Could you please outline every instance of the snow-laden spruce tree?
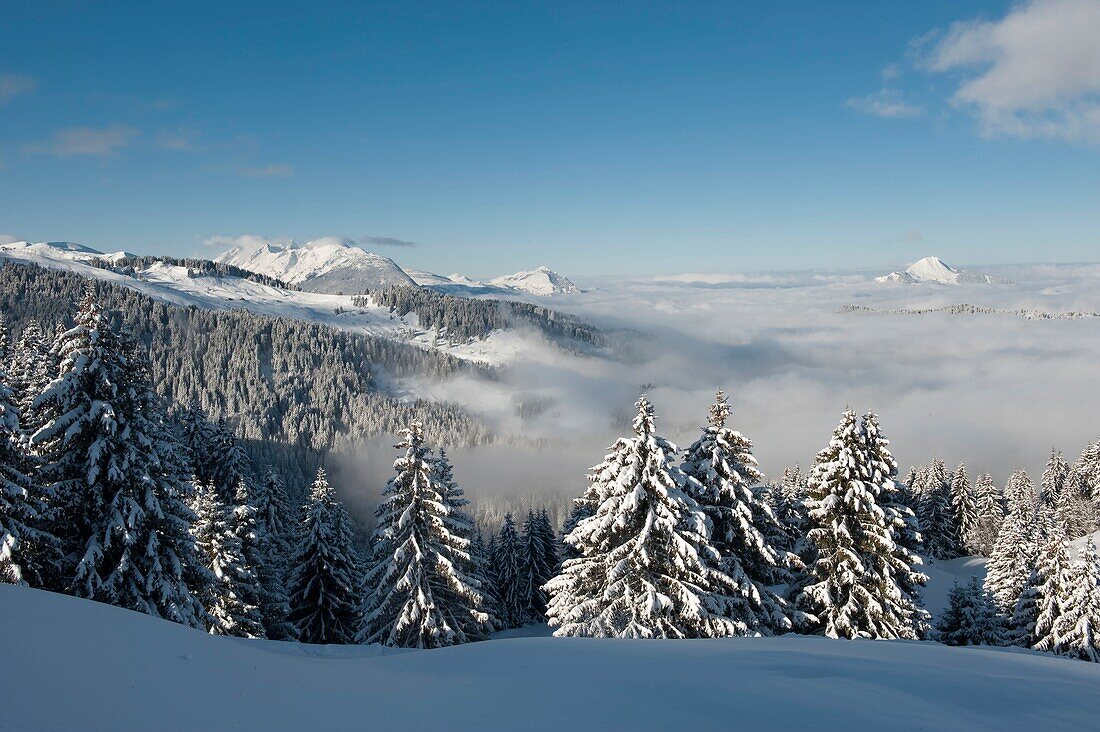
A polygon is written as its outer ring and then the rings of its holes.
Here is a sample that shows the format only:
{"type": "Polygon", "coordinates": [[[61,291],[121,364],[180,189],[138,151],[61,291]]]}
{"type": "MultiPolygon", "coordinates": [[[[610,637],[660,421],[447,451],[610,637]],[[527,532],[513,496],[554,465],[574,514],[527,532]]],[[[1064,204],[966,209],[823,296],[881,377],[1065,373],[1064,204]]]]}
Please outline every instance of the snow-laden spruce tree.
{"type": "Polygon", "coordinates": [[[1080,491],[1095,502],[1100,503],[1100,440],[1086,446],[1075,461],[1072,467],[1072,472],[1077,476],[1080,491]]]}
{"type": "Polygon", "coordinates": [[[959,556],[956,539],[958,534],[952,503],[951,488],[951,479],[942,460],[935,457],[928,466],[920,471],[920,498],[917,512],[925,550],[928,557],[938,560],[945,560],[959,556]]]}
{"type": "Polygon", "coordinates": [[[923,544],[916,515],[906,502],[904,492],[895,480],[898,472],[897,463],[889,449],[889,442],[881,430],[877,415],[869,410],[861,419],[860,434],[866,455],[864,462],[866,468],[865,479],[869,485],[877,487],[877,502],[885,515],[894,545],[893,555],[896,581],[903,594],[902,606],[912,619],[917,638],[925,637],[931,618],[922,605],[922,590],[929,580],[921,568],[923,564],[920,554],[923,544]]]}
{"type": "Polygon", "coordinates": [[[500,601],[496,594],[497,581],[493,563],[493,557],[496,547],[495,536],[491,538],[490,543],[486,544],[481,530],[475,526],[475,531],[471,546],[471,555],[473,559],[473,576],[478,581],[484,602],[483,607],[484,611],[488,617],[487,631],[491,632],[505,628],[504,623],[500,619],[500,601]]]}
{"type": "Polygon", "coordinates": [[[790,547],[794,547],[805,532],[805,513],[803,503],[805,488],[805,481],[802,475],[800,466],[796,464],[785,468],[780,479],[775,503],[773,507],[775,516],[791,541],[790,547]]]}
{"type": "Polygon", "coordinates": [[[291,561],[288,588],[291,622],[298,631],[298,638],[302,643],[323,644],[348,644],[353,642],[361,622],[362,590],[362,571],[361,560],[355,548],[350,516],[326,478],[325,471],[320,468],[301,511],[296,545],[291,561]]]}
{"type": "Polygon", "coordinates": [[[548,516],[544,510],[537,511],[529,510],[524,522],[520,546],[520,585],[526,604],[523,613],[523,624],[542,623],[546,622],[546,610],[548,598],[543,586],[555,575],[558,565],[555,533],[548,516]]]}
{"type": "Polygon", "coordinates": [[[913,572],[913,566],[899,560],[891,526],[892,520],[878,503],[882,488],[867,478],[875,471],[867,464],[870,459],[854,411],[846,410],[828,446],[818,453],[810,476],[807,502],[808,520],[809,575],[798,602],[819,619],[821,631],[830,638],[917,638],[920,624],[911,601],[899,584],[899,577],[913,572]]]}
{"type": "Polygon", "coordinates": [[[52,342],[36,320],[27,323],[12,349],[9,373],[9,386],[13,389],[12,401],[20,412],[22,429],[26,435],[33,434],[41,425],[34,420],[36,415],[30,408],[33,401],[56,376],[55,359],[51,354],[52,342]]]}
{"type": "Polygon", "coordinates": [[[1007,514],[1002,524],[988,562],[984,588],[993,598],[1001,612],[1011,614],[1017,601],[1027,585],[1037,554],[1036,538],[1038,533],[1035,489],[1025,470],[1017,470],[1010,477],[1006,487],[1007,514]]]}
{"type": "Polygon", "coordinates": [[[968,584],[962,586],[956,581],[948,592],[948,606],[937,620],[935,639],[947,645],[957,646],[978,645],[1001,646],[1011,645],[1012,638],[1004,617],[999,612],[977,578],[972,578],[968,584]]]}
{"type": "Polygon", "coordinates": [[[992,477],[988,472],[977,477],[974,488],[975,514],[975,522],[968,539],[968,550],[979,556],[990,557],[1005,517],[1001,491],[994,485],[992,477]]]}
{"type": "Polygon", "coordinates": [[[57,587],[74,594],[199,627],[205,619],[201,606],[192,596],[190,583],[199,581],[199,563],[189,529],[193,516],[187,505],[190,490],[177,455],[180,448],[168,426],[162,404],[150,387],[149,367],[135,345],[110,329],[90,293],[81,303],[73,327],[60,335],[57,351],[60,359],[59,374],[32,403],[31,409],[40,415],[42,427],[31,438],[41,464],[39,480],[47,486],[53,532],[59,539],[63,554],[57,587]]]}
{"type": "Polygon", "coordinates": [[[727,594],[737,589],[716,567],[720,557],[709,542],[709,528],[705,513],[683,488],[690,479],[676,466],[677,447],[656,434],[656,418],[648,398],[643,395],[636,404],[638,412],[633,422],[634,438],[619,438],[602,464],[594,468],[586,497],[597,507],[595,515],[580,522],[564,540],[580,552],[581,556],[564,562],[561,573],[548,583],[548,619],[557,636],[648,638],[685,638],[751,634],[754,630],[726,615],[737,598],[727,594]]]}
{"type": "Polygon", "coordinates": [[[709,424],[703,428],[701,437],[688,448],[680,469],[692,480],[683,481],[684,491],[697,502],[708,518],[711,526],[710,543],[719,556],[716,568],[725,575],[733,605],[726,611],[732,619],[751,633],[774,634],[791,630],[795,618],[801,623],[804,618],[771,590],[768,585],[791,582],[791,570],[802,563],[775,540],[783,531],[770,508],[752,488],[764,479],[751,452],[751,442],[740,433],[725,426],[731,410],[724,394],[718,390],[715,403],[709,408],[709,424]]]}
{"type": "Polygon", "coordinates": [[[1071,468],[1055,507],[1055,523],[1063,529],[1071,540],[1093,533],[1097,526],[1098,506],[1092,499],[1091,492],[1084,477],[1078,474],[1075,468],[1071,468]]]}
{"type": "Polygon", "coordinates": [[[373,588],[366,602],[360,641],[400,647],[431,648],[457,644],[483,638],[488,617],[481,609],[484,604],[477,580],[463,570],[472,566],[469,540],[457,536],[452,529],[450,512],[444,502],[445,487],[439,483],[435,463],[423,441],[423,427],[415,422],[402,432],[402,441],[396,446],[406,453],[394,463],[396,475],[389,480],[377,513],[378,522],[372,541],[373,552],[366,583],[373,588]]]}
{"type": "Polygon", "coordinates": [[[251,486],[243,480],[240,485],[249,493],[248,502],[255,510],[254,518],[256,537],[254,562],[262,590],[260,606],[266,637],[275,640],[294,640],[297,636],[297,631],[289,620],[289,601],[286,588],[293,545],[293,521],[289,499],[281,476],[269,466],[260,481],[251,486]]]}
{"type": "Polygon", "coordinates": [[[1094,543],[1090,538],[1082,550],[1080,559],[1069,571],[1067,593],[1062,604],[1062,614],[1056,627],[1054,642],[1062,654],[1096,663],[1100,661],[1100,560],[1094,543]]]}
{"type": "Polygon", "coordinates": [[[957,552],[962,555],[969,555],[975,553],[972,541],[977,521],[977,509],[975,495],[964,463],[960,463],[952,475],[950,490],[950,497],[956,533],[955,542],[957,552]]]}
{"type": "Polygon", "coordinates": [[[1062,452],[1052,447],[1049,459],[1040,481],[1040,496],[1045,503],[1052,506],[1057,506],[1060,501],[1070,469],[1069,465],[1062,452]]]}
{"type": "Polygon", "coordinates": [[[20,427],[19,414],[13,389],[9,385],[8,373],[0,363],[0,582],[42,586],[55,568],[57,540],[39,527],[46,521],[46,508],[42,489],[28,473],[33,466],[20,427]]]}
{"type": "Polygon", "coordinates": [[[254,528],[253,511],[248,505],[223,505],[216,489],[210,484],[197,484],[193,506],[197,519],[193,526],[195,540],[214,578],[205,595],[206,609],[210,617],[209,630],[211,634],[252,638],[265,638],[260,607],[260,585],[253,568],[249,563],[241,536],[251,543],[255,540],[252,534],[254,528]]]}
{"type": "Polygon", "coordinates": [[[1011,623],[1019,643],[1037,650],[1060,653],[1061,649],[1057,642],[1057,628],[1063,613],[1063,604],[1068,595],[1070,576],[1070,564],[1067,541],[1062,533],[1054,530],[1041,547],[1034,566],[1025,587],[1015,605],[1011,623]]]}
{"type": "Polygon", "coordinates": [[[525,621],[526,596],[524,590],[521,567],[521,540],[511,513],[507,513],[502,526],[495,539],[492,552],[496,594],[499,602],[499,619],[503,628],[512,628],[521,627],[525,621]]]}

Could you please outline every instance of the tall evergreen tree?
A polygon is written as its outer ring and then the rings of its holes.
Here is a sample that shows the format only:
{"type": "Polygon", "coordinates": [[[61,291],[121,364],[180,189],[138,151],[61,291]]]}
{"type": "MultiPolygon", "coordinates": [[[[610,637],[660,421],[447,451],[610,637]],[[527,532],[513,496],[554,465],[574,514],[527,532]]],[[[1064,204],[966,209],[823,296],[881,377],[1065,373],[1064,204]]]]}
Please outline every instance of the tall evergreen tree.
{"type": "Polygon", "coordinates": [[[903,594],[900,605],[912,620],[914,630],[918,638],[923,638],[929,628],[930,616],[922,606],[922,591],[929,579],[921,569],[923,562],[920,555],[923,545],[918,519],[906,502],[903,491],[894,480],[898,470],[896,461],[889,450],[889,442],[881,430],[877,415],[869,411],[861,418],[860,433],[866,455],[864,464],[866,465],[865,479],[868,484],[878,488],[877,501],[885,515],[893,543],[893,557],[896,582],[903,594]]]}
{"type": "Polygon", "coordinates": [[[977,511],[976,498],[964,463],[960,463],[952,475],[950,495],[953,517],[953,524],[956,531],[955,540],[956,551],[960,554],[976,554],[976,546],[973,540],[977,522],[977,511]]]}
{"type": "Polygon", "coordinates": [[[952,503],[951,482],[942,459],[935,458],[921,474],[921,491],[919,519],[925,550],[930,558],[940,560],[952,559],[959,556],[956,539],[958,534],[952,503]]]}
{"type": "MultiPolygon", "coordinates": [[[[9,385],[8,373],[0,364],[0,582],[41,586],[56,569],[57,540],[41,528],[48,518],[43,490],[29,474],[33,466],[20,428],[19,414],[13,389],[9,385]]],[[[6,338],[6,334],[0,326],[0,337],[6,338]]]]}
{"type": "Polygon", "coordinates": [[[1078,472],[1078,466],[1074,465],[1069,471],[1064,482],[1063,489],[1058,497],[1055,508],[1055,522],[1062,527],[1071,540],[1090,534],[1097,528],[1097,505],[1093,500],[1086,476],[1078,472]]]}
{"type": "Polygon", "coordinates": [[[729,611],[731,618],[752,633],[779,633],[793,628],[793,619],[803,620],[787,603],[770,590],[769,585],[792,580],[791,570],[802,563],[776,540],[784,532],[768,506],[751,487],[764,481],[751,452],[751,441],[725,425],[731,410],[724,395],[720,389],[709,411],[710,420],[699,439],[688,448],[681,469],[691,480],[684,481],[684,491],[699,504],[711,523],[710,542],[719,555],[716,567],[735,588],[729,595],[736,599],[729,611]]]}
{"type": "Polygon", "coordinates": [[[372,543],[373,554],[366,581],[375,588],[368,598],[360,640],[401,647],[428,648],[452,645],[482,638],[488,617],[481,609],[484,604],[476,579],[463,571],[473,566],[469,540],[454,534],[451,513],[445,502],[446,487],[440,483],[436,465],[423,441],[422,425],[414,423],[403,432],[403,438],[397,447],[407,452],[394,463],[396,475],[390,479],[377,513],[378,523],[372,543]]]}
{"type": "MultiPolygon", "coordinates": [[[[275,640],[294,640],[297,636],[297,631],[289,619],[289,601],[286,588],[289,572],[289,563],[293,548],[293,524],[288,497],[281,477],[273,468],[268,467],[262,479],[252,488],[248,502],[255,510],[255,528],[258,538],[255,547],[255,565],[261,586],[261,609],[266,637],[275,640]]],[[[242,481],[239,485],[246,491],[250,490],[248,482],[242,481]]]]}
{"type": "Polygon", "coordinates": [[[1021,644],[1038,650],[1058,653],[1062,650],[1057,642],[1057,628],[1063,612],[1063,604],[1067,598],[1070,567],[1067,542],[1060,532],[1055,531],[1039,549],[1037,560],[1026,585],[1016,603],[1012,619],[1012,626],[1021,644]]]}
{"type": "Polygon", "coordinates": [[[818,618],[824,635],[836,638],[916,638],[919,620],[914,617],[912,605],[898,582],[899,576],[912,572],[913,567],[898,559],[889,518],[878,504],[882,488],[867,478],[875,472],[867,463],[869,458],[854,411],[846,410],[828,446],[818,453],[810,478],[807,505],[810,528],[806,539],[812,553],[809,579],[800,596],[800,603],[818,618]]]}
{"type": "Polygon", "coordinates": [[[1068,592],[1062,604],[1062,614],[1056,627],[1054,642],[1063,654],[1096,663],[1100,661],[1100,560],[1094,542],[1090,539],[1082,550],[1080,561],[1070,570],[1068,578],[1069,584],[1068,592]]]}
{"type": "Polygon", "coordinates": [[[298,630],[300,642],[316,644],[347,644],[353,642],[361,620],[361,561],[355,549],[350,517],[330,485],[322,467],[318,472],[301,512],[296,548],[292,559],[288,590],[291,611],[290,620],[298,630]]]}
{"type": "Polygon", "coordinates": [[[520,585],[526,604],[523,612],[525,624],[546,622],[547,594],[543,587],[554,575],[558,565],[555,534],[545,511],[536,512],[529,510],[523,526],[523,533],[520,545],[520,585]]]}
{"type": "Polygon", "coordinates": [[[1052,448],[1047,465],[1041,477],[1041,491],[1040,495],[1045,504],[1056,507],[1060,501],[1070,469],[1069,465],[1061,451],[1052,448]]]}
{"type": "Polygon", "coordinates": [[[522,575],[521,553],[522,543],[511,513],[507,513],[505,517],[502,527],[495,540],[493,558],[493,562],[496,579],[496,592],[500,605],[500,620],[504,628],[520,627],[524,624],[526,603],[522,575]]]}
{"type": "Polygon", "coordinates": [[[999,532],[988,562],[985,587],[1003,613],[1011,613],[1018,599],[1026,587],[1037,553],[1036,499],[1032,482],[1025,471],[1017,470],[1011,476],[1006,486],[1008,513],[999,532]]]}
{"type": "Polygon", "coordinates": [[[675,465],[676,446],[656,434],[656,418],[648,398],[643,395],[636,404],[638,412],[633,422],[634,437],[618,439],[604,462],[593,470],[594,479],[586,494],[597,507],[596,514],[580,523],[564,540],[580,551],[581,557],[564,562],[562,573],[546,585],[550,596],[548,620],[558,636],[661,638],[706,637],[746,634],[754,631],[727,616],[729,606],[738,600],[728,577],[715,568],[720,555],[710,544],[705,513],[684,489],[690,479],[675,465]]]}
{"type": "Polygon", "coordinates": [[[948,606],[937,620],[936,629],[936,639],[947,645],[958,646],[978,645],[1001,646],[1010,645],[1011,637],[1004,618],[998,610],[975,576],[967,585],[961,585],[956,581],[948,593],[948,606]]]}
{"type": "Polygon", "coordinates": [[[42,426],[34,421],[35,414],[30,408],[33,401],[56,376],[55,360],[51,354],[52,343],[37,321],[32,320],[24,328],[12,349],[9,377],[9,385],[14,392],[11,398],[21,413],[23,430],[28,436],[42,426]]]}
{"type": "Polygon", "coordinates": [[[197,516],[193,529],[197,544],[215,578],[206,595],[207,611],[211,619],[209,630],[211,634],[253,638],[265,638],[260,608],[260,589],[259,582],[246,554],[245,541],[251,544],[255,541],[253,511],[245,504],[228,506],[222,503],[215,488],[209,484],[198,484],[193,507],[197,516]]]}
{"type": "Polygon", "coordinates": [[[975,523],[969,534],[967,549],[976,555],[990,557],[1004,521],[1004,508],[1001,494],[994,484],[992,477],[988,472],[977,477],[974,489],[975,515],[975,523]]]}
{"type": "Polygon", "coordinates": [[[64,554],[58,587],[78,595],[198,627],[204,620],[201,607],[192,597],[189,579],[197,578],[194,545],[188,529],[193,516],[186,504],[189,489],[176,458],[178,446],[168,428],[160,402],[150,388],[148,368],[133,345],[111,330],[90,294],[80,304],[75,325],[59,339],[60,375],[31,403],[44,425],[31,438],[41,460],[41,480],[47,484],[56,530],[64,554]]]}

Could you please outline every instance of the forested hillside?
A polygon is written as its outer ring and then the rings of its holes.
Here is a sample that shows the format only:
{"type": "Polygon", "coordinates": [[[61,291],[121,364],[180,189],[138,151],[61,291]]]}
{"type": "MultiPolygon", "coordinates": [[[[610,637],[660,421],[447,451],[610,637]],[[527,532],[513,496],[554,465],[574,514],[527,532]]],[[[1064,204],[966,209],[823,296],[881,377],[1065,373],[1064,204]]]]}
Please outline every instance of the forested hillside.
{"type": "Polygon", "coordinates": [[[31,265],[4,263],[0,268],[0,305],[11,329],[18,334],[29,321],[37,320],[46,331],[70,320],[72,305],[89,287],[106,312],[148,346],[154,385],[158,392],[179,404],[197,400],[212,419],[227,418],[236,423],[236,434],[248,440],[268,439],[321,451],[351,445],[364,436],[395,432],[410,421],[422,421],[430,438],[444,444],[476,444],[489,440],[488,428],[454,404],[395,400],[381,389],[377,378],[382,372],[399,379],[406,376],[446,377],[462,371],[492,377],[490,371],[447,355],[382,338],[339,331],[320,324],[235,311],[213,311],[172,306],[120,286],[31,265]]]}

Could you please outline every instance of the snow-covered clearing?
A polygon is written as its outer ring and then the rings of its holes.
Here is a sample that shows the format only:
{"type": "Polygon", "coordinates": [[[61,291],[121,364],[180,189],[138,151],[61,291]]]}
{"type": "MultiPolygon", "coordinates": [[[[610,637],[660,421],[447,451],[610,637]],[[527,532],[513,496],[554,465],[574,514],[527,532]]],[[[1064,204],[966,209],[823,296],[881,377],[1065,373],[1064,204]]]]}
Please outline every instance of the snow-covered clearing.
{"type": "Polygon", "coordinates": [[[950,648],[930,643],[869,641],[852,642],[800,636],[699,641],[621,641],[516,637],[432,651],[398,652],[373,646],[321,647],[216,637],[125,610],[37,590],[0,585],[0,643],[7,661],[0,668],[0,688],[5,689],[0,728],[16,730],[341,730],[345,729],[550,730],[619,729],[627,730],[832,729],[959,729],[1020,730],[1091,729],[1100,715],[1100,666],[1018,650],[950,648]]]}

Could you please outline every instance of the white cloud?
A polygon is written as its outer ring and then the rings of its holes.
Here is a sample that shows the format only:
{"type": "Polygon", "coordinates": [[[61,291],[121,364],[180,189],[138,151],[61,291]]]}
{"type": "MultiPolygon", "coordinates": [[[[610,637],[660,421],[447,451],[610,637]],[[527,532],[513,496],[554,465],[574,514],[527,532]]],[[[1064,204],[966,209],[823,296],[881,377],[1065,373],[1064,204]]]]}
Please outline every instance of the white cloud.
{"type": "Polygon", "coordinates": [[[17,96],[33,92],[37,87],[36,81],[32,78],[26,75],[7,73],[0,73],[0,106],[3,106],[17,96]]]}
{"type": "Polygon", "coordinates": [[[887,88],[883,88],[878,92],[861,97],[854,97],[847,100],[847,105],[855,110],[880,117],[895,119],[916,117],[924,113],[923,107],[905,101],[899,91],[887,88]]]}
{"type": "Polygon", "coordinates": [[[1100,142],[1100,3],[1095,0],[1031,0],[1015,6],[1006,16],[996,21],[976,20],[954,23],[942,37],[922,44],[920,65],[934,73],[959,72],[964,76],[951,99],[954,104],[974,111],[982,135],[1100,142]]]}
{"type": "Polygon", "coordinates": [[[294,174],[294,166],[287,164],[269,164],[257,167],[239,167],[236,172],[243,177],[254,178],[287,178],[294,174]]]}
{"type": "Polygon", "coordinates": [[[198,149],[195,140],[197,134],[187,128],[180,128],[176,129],[165,129],[158,132],[155,137],[155,142],[157,146],[163,149],[175,152],[181,152],[194,151],[198,149]]]}
{"type": "Polygon", "coordinates": [[[59,157],[69,157],[86,155],[93,156],[107,156],[126,146],[140,134],[139,130],[125,125],[116,124],[105,128],[76,127],[56,131],[50,140],[23,147],[24,152],[40,154],[47,154],[59,157]]]}
{"type": "Polygon", "coordinates": [[[245,251],[251,251],[259,249],[265,246],[271,246],[279,248],[294,246],[294,240],[287,237],[277,237],[271,238],[258,235],[247,234],[236,236],[215,235],[203,240],[204,246],[223,250],[235,248],[245,251]]]}
{"type": "Polygon", "coordinates": [[[413,247],[417,246],[416,242],[389,237],[381,236],[368,235],[358,238],[358,243],[367,246],[383,246],[406,247],[413,247]]]}

